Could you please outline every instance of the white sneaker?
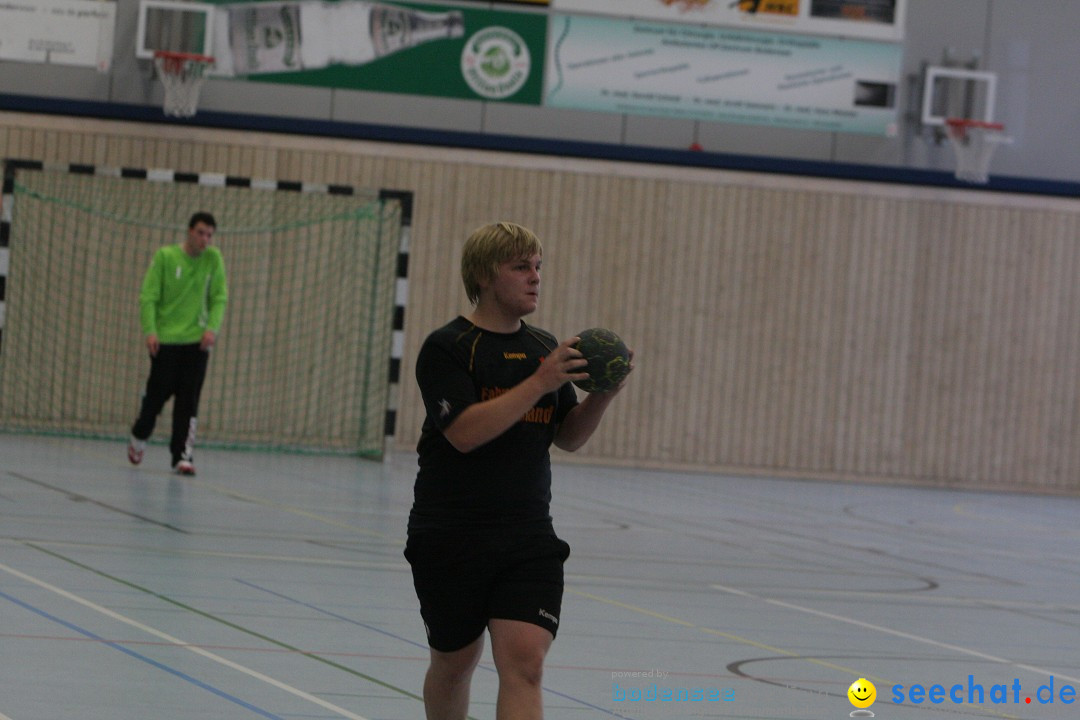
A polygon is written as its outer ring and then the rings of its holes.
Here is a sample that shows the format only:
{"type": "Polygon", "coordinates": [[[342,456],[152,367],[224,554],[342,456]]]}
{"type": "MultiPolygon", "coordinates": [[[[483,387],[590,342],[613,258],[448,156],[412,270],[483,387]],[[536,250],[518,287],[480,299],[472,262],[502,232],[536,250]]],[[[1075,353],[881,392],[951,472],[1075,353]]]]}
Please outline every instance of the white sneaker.
{"type": "Polygon", "coordinates": [[[190,459],[182,458],[173,467],[174,471],[179,475],[192,476],[196,474],[194,465],[190,459]]]}
{"type": "Polygon", "coordinates": [[[146,441],[137,439],[133,435],[129,442],[127,452],[129,461],[134,465],[139,465],[142,461],[146,447],[146,441]]]}

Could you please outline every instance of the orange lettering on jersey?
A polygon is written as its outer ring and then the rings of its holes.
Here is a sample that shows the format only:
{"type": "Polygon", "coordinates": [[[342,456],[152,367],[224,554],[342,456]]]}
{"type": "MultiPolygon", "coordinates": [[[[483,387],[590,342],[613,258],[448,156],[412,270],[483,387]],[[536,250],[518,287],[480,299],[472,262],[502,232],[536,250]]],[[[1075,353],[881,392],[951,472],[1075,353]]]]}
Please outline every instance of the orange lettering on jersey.
{"type": "Polygon", "coordinates": [[[523,416],[523,422],[546,424],[550,423],[553,416],[554,407],[550,407],[544,408],[534,407],[523,416]]]}
{"type": "Polygon", "coordinates": [[[494,388],[483,387],[480,392],[481,401],[484,401],[496,398],[505,393],[510,389],[506,388],[492,387],[494,388]]]}

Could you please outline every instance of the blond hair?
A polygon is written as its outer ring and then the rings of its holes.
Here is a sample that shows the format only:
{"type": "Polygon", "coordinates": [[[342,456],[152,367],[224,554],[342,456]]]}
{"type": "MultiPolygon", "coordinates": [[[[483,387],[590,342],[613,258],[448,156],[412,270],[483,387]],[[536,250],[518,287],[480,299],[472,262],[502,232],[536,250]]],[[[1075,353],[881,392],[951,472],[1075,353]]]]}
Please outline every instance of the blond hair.
{"type": "Polygon", "coordinates": [[[504,262],[542,254],[542,246],[535,233],[520,225],[509,222],[498,222],[475,229],[466,241],[462,253],[461,272],[467,296],[474,306],[478,301],[482,282],[494,280],[498,273],[499,265],[504,262]]]}

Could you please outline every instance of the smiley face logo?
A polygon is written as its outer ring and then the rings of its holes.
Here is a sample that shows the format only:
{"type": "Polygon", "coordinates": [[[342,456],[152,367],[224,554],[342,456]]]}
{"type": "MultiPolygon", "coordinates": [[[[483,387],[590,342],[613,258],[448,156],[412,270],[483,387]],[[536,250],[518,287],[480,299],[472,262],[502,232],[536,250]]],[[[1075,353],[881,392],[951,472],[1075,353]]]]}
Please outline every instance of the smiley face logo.
{"type": "Polygon", "coordinates": [[[851,685],[848,690],[848,696],[849,700],[854,707],[862,709],[870,707],[876,701],[876,688],[872,683],[864,678],[860,678],[851,685]]]}

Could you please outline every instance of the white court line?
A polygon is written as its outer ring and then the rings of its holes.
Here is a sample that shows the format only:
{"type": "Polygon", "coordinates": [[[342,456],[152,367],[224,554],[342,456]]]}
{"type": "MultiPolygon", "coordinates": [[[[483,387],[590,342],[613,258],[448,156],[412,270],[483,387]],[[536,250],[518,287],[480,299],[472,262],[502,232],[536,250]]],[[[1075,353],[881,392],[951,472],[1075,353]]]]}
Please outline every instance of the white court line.
{"type": "Polygon", "coordinates": [[[968,648],[941,642],[935,640],[842,616],[758,595],[741,590],[713,583],[711,588],[765,602],[774,605],[830,619],[921,643],[967,655],[988,661],[1012,666],[1038,674],[1080,683],[1080,678],[1063,675],[1041,668],[1016,662],[968,648]]]}
{"type": "MultiPolygon", "coordinates": [[[[194,653],[268,684],[278,689],[324,708],[350,720],[367,720],[367,719],[292,686],[210,652],[108,609],[93,602],[0,563],[0,570],[26,581],[93,610],[110,618],[138,629],[176,646],[186,649],[194,653]]],[[[0,720],[11,720],[1,715],[0,720]]]]}

